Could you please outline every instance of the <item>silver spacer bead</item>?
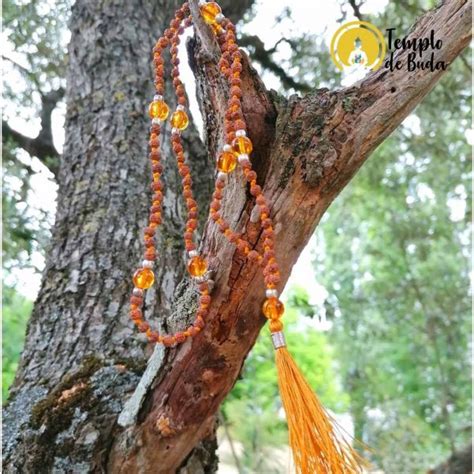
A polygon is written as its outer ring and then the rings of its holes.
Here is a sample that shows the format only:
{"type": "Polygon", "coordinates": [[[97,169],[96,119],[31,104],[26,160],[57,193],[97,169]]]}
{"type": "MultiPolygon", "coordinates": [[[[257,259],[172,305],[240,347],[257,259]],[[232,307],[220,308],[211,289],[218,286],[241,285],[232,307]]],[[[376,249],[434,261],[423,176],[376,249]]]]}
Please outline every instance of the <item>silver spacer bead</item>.
{"type": "Polygon", "coordinates": [[[188,254],[189,258],[193,258],[198,256],[199,254],[199,252],[195,250],[192,250],[188,252],[188,254]]]}
{"type": "Polygon", "coordinates": [[[172,134],[178,134],[178,135],[180,134],[180,130],[178,128],[174,127],[173,127],[171,131],[172,134]]]}
{"type": "Polygon", "coordinates": [[[176,110],[180,111],[184,111],[185,109],[184,105],[179,104],[178,106],[177,104],[176,110]]]}
{"type": "Polygon", "coordinates": [[[241,164],[245,163],[249,161],[249,155],[247,154],[242,154],[238,155],[238,162],[241,164]]]}
{"type": "Polygon", "coordinates": [[[284,335],[284,333],[280,331],[271,334],[274,349],[278,349],[282,347],[286,347],[286,343],[284,335]]]}
{"type": "Polygon", "coordinates": [[[152,124],[157,125],[159,125],[163,122],[158,118],[153,118],[152,120],[152,124]]]}
{"type": "Polygon", "coordinates": [[[155,94],[153,100],[155,101],[159,101],[163,100],[163,96],[158,94],[155,94]]]}
{"type": "Polygon", "coordinates": [[[275,289],[266,289],[266,297],[269,298],[273,297],[277,298],[278,296],[278,291],[275,289]]]}
{"type": "Polygon", "coordinates": [[[246,131],[241,129],[240,129],[235,132],[236,137],[245,137],[246,135],[246,131]]]}
{"type": "Polygon", "coordinates": [[[154,264],[154,262],[149,260],[143,260],[142,263],[142,267],[145,268],[153,268],[154,264]]]}
{"type": "Polygon", "coordinates": [[[232,149],[231,145],[227,144],[226,143],[223,147],[223,151],[226,152],[230,152],[232,149]]]}
{"type": "Polygon", "coordinates": [[[207,2],[204,0],[199,0],[198,5],[199,3],[199,6],[205,5],[207,2]]]}
{"type": "Polygon", "coordinates": [[[218,172],[217,177],[218,180],[225,180],[226,176],[226,173],[222,172],[218,172]]]}
{"type": "Polygon", "coordinates": [[[207,273],[201,276],[195,277],[194,276],[194,280],[198,283],[203,283],[207,281],[208,280],[208,276],[207,273]]]}
{"type": "Polygon", "coordinates": [[[139,296],[139,297],[143,296],[143,290],[139,288],[135,287],[132,292],[134,296],[139,296]]]}
{"type": "Polygon", "coordinates": [[[225,17],[222,13],[218,13],[215,17],[215,21],[219,24],[222,23],[225,18],[225,17]]]}

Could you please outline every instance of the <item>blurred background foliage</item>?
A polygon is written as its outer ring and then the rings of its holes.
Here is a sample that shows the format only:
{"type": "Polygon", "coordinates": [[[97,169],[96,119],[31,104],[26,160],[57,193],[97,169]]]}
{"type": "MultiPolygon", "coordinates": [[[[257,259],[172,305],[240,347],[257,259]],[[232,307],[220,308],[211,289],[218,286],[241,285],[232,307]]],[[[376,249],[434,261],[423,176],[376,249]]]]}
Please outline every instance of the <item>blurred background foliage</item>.
{"type": "MultiPolygon", "coordinates": [[[[356,437],[372,447],[368,455],[378,469],[388,473],[424,473],[467,446],[471,431],[470,346],[471,322],[470,290],[471,194],[471,151],[468,132],[471,122],[471,69],[468,52],[453,63],[447,75],[395,133],[382,144],[329,209],[315,235],[314,278],[325,288],[323,304],[317,304],[305,289],[294,287],[287,290],[287,314],[288,338],[296,358],[332,414],[351,416],[356,437]],[[322,316],[327,324],[318,324],[322,316]]],[[[4,274],[3,297],[3,401],[13,379],[32,303],[16,290],[24,268],[40,273],[37,256],[44,254],[54,213],[41,207],[32,187],[38,174],[46,175],[46,182],[53,187],[58,155],[54,146],[48,155],[24,151],[24,137],[14,135],[9,123],[25,123],[25,136],[42,135],[48,126],[45,108],[49,103],[49,131],[51,136],[51,114],[62,107],[62,93],[65,83],[68,1],[34,1],[8,0],[3,2],[4,34],[12,53],[3,57],[5,75],[3,137],[3,252],[4,274]]],[[[272,350],[264,330],[245,366],[242,376],[221,409],[223,435],[232,445],[234,464],[241,473],[285,472],[284,467],[275,462],[275,453],[286,444],[286,431],[277,389],[272,350]]],[[[323,36],[300,31],[292,19],[292,7],[284,8],[274,22],[289,25],[286,37],[272,45],[264,44],[251,29],[253,17],[265,8],[265,2],[258,2],[242,21],[241,44],[247,48],[264,78],[285,93],[302,93],[314,87],[338,87],[342,78],[331,62],[323,36]]],[[[418,16],[435,5],[435,1],[409,0],[390,2],[374,17],[365,2],[339,1],[340,22],[359,18],[406,33],[418,16]]]]}

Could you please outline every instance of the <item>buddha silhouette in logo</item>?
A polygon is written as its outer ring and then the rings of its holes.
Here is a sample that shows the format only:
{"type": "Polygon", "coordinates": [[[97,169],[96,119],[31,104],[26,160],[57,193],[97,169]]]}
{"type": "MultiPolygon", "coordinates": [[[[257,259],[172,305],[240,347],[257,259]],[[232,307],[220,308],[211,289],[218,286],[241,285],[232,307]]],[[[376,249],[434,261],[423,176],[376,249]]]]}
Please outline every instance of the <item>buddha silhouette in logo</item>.
{"type": "Polygon", "coordinates": [[[362,48],[362,40],[358,37],[354,40],[355,48],[350,54],[348,60],[349,64],[354,68],[362,68],[366,67],[368,63],[368,59],[367,55],[362,48]]]}

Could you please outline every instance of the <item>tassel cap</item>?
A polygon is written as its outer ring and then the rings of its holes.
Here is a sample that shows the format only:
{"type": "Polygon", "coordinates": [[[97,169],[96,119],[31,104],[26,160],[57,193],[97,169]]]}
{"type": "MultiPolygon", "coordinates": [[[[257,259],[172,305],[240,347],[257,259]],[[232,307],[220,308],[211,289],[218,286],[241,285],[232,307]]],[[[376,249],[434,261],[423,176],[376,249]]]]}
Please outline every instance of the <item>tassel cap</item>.
{"type": "Polygon", "coordinates": [[[285,339],[284,334],[281,330],[277,332],[273,332],[271,335],[273,344],[275,350],[280,348],[282,347],[286,347],[286,343],[285,339]]]}

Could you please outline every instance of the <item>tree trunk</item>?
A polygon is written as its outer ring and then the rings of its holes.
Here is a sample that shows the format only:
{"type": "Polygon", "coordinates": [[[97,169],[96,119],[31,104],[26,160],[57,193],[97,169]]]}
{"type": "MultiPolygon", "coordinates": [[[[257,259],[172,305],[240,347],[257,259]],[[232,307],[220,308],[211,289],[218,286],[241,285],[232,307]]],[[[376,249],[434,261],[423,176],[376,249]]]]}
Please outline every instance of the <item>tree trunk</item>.
{"type": "MultiPolygon", "coordinates": [[[[151,47],[168,22],[178,2],[132,0],[128,2],[77,0],[72,13],[67,96],[66,141],[59,174],[58,211],[42,285],[30,322],[23,356],[4,416],[4,462],[5,472],[99,472],[128,473],[216,472],[215,414],[220,404],[233,385],[264,321],[260,314],[264,286],[259,270],[250,264],[209,223],[203,228],[201,249],[210,262],[216,284],[206,328],[197,337],[174,349],[157,348],[144,375],[145,362],[153,349],[131,328],[127,305],[131,287],[130,277],[141,258],[140,238],[149,205],[149,167],[147,157],[147,123],[143,113],[152,96],[151,47]]],[[[243,108],[255,149],[252,158],[274,219],[283,286],[296,260],[327,207],[371,153],[432,88],[444,72],[379,70],[354,87],[338,91],[317,90],[302,98],[292,96],[288,101],[267,92],[255,71],[244,60],[243,83],[243,108]]],[[[193,313],[194,289],[183,276],[183,250],[180,239],[183,213],[178,182],[168,139],[164,141],[165,211],[158,252],[160,261],[154,292],[147,296],[147,315],[154,315],[154,323],[167,332],[182,327],[193,313]]],[[[188,129],[184,135],[195,183],[203,224],[213,180],[213,156],[220,145],[226,89],[217,72],[217,45],[207,29],[197,17],[196,38],[189,46],[207,133],[204,147],[195,129],[188,129]]],[[[452,0],[420,19],[412,33],[414,37],[427,36],[432,28],[444,41],[436,59],[450,63],[470,41],[470,1],[452,0]]],[[[261,246],[260,229],[253,216],[254,202],[237,172],[227,186],[222,213],[258,250],[261,246]]],[[[228,2],[237,18],[253,2],[228,2]]],[[[396,58],[406,62],[406,51],[396,58]]],[[[196,13],[196,0],[190,4],[196,13]]]]}

